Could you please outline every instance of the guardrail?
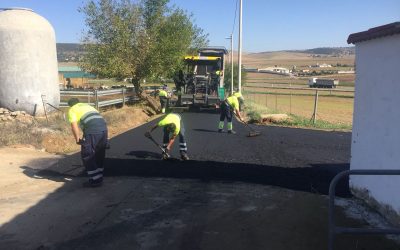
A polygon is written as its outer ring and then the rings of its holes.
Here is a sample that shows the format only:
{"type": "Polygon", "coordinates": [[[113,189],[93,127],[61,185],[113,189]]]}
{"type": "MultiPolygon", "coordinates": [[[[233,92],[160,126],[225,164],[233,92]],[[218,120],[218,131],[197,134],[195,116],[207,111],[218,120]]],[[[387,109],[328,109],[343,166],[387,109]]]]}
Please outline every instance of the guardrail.
{"type": "Polygon", "coordinates": [[[394,228],[383,229],[377,228],[356,228],[336,227],[335,222],[334,212],[335,200],[335,192],[336,186],[339,180],[345,176],[354,175],[400,175],[400,170],[348,170],[340,173],[336,175],[333,179],[330,184],[329,191],[329,209],[328,215],[329,219],[328,244],[328,250],[334,250],[334,242],[336,234],[400,234],[400,229],[394,228]]]}
{"type": "MultiPolygon", "coordinates": [[[[79,97],[80,101],[86,100],[86,103],[95,107],[98,109],[104,107],[119,104],[125,105],[127,103],[132,103],[139,100],[133,88],[120,88],[122,89],[100,90],[61,90],[60,93],[61,100],[66,99],[69,97],[79,97]],[[118,96],[116,98],[103,98],[107,96],[118,96]],[[102,99],[107,99],[103,101],[102,99]]],[[[66,101],[60,101],[60,107],[67,107],[68,105],[66,101]]]]}

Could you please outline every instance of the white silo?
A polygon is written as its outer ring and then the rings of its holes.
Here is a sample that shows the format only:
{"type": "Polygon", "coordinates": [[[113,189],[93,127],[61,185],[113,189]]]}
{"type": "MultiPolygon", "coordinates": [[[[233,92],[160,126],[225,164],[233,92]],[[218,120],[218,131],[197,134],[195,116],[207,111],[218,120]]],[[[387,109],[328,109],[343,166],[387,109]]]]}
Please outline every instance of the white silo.
{"type": "Polygon", "coordinates": [[[29,9],[19,8],[0,8],[0,106],[14,111],[19,110],[25,111],[32,115],[42,115],[44,112],[42,101],[42,95],[45,95],[47,102],[54,106],[58,107],[60,100],[58,81],[58,70],[55,33],[53,28],[47,20],[29,9]]]}

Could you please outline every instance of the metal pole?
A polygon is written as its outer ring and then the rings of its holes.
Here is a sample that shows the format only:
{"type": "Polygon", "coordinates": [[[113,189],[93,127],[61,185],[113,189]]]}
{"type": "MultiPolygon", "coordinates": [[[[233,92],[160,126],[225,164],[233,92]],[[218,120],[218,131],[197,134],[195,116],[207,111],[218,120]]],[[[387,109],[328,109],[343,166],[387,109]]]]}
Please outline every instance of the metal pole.
{"type": "Polygon", "coordinates": [[[125,104],[125,92],[126,92],[125,88],[122,88],[122,105],[124,108],[125,104]]]}
{"type": "Polygon", "coordinates": [[[99,107],[98,92],[97,90],[96,90],[94,90],[95,100],[95,107],[98,111],[99,107]]]}
{"type": "Polygon", "coordinates": [[[239,33],[238,50],[238,91],[241,92],[241,73],[242,55],[242,0],[240,0],[239,13],[239,33]]]}
{"type": "Polygon", "coordinates": [[[234,67],[233,62],[233,35],[232,33],[230,37],[231,41],[231,93],[233,96],[233,90],[234,86],[233,79],[234,74],[233,73],[233,65],[234,67]]]}
{"type": "Polygon", "coordinates": [[[317,111],[318,99],[318,89],[316,89],[315,98],[314,106],[313,119],[313,124],[317,123],[316,122],[317,111]]]}

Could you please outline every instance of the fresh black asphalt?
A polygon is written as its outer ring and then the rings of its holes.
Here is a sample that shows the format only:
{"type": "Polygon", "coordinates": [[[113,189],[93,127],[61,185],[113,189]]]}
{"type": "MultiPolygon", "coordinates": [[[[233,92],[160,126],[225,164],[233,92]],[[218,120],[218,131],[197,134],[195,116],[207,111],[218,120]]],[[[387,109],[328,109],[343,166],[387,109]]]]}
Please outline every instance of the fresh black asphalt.
{"type": "MultiPolygon", "coordinates": [[[[329,181],[338,173],[349,168],[351,133],[345,132],[332,132],[271,126],[253,126],[256,130],[261,131],[261,135],[256,137],[247,137],[249,129],[238,122],[234,121],[234,130],[238,133],[233,135],[226,133],[218,133],[217,129],[219,118],[218,114],[200,112],[202,113],[182,113],[181,116],[184,122],[190,160],[185,162],[179,160],[161,161],[161,151],[149,140],[144,136],[145,132],[160,119],[155,120],[111,139],[111,149],[107,151],[107,157],[105,167],[105,176],[130,176],[184,178],[207,180],[215,180],[236,181],[272,185],[291,189],[323,194],[328,194],[329,181]]],[[[71,174],[75,169],[81,171],[79,153],[66,159],[62,172],[71,174]]],[[[343,180],[338,186],[337,193],[343,196],[348,195],[347,181],[343,180]]],[[[179,143],[177,139],[171,153],[173,157],[179,159],[179,143]]],[[[162,130],[158,129],[152,134],[156,140],[162,143],[162,130]]]]}

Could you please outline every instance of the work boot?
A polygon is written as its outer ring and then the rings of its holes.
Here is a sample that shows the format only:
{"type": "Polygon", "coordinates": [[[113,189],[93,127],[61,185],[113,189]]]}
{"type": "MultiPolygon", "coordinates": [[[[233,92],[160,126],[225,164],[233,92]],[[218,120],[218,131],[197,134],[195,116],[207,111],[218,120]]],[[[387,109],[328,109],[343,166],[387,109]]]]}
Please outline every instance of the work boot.
{"type": "Polygon", "coordinates": [[[231,134],[235,134],[237,133],[233,130],[228,130],[228,133],[231,134]]]}
{"type": "Polygon", "coordinates": [[[181,159],[185,161],[188,160],[189,160],[189,158],[187,154],[188,153],[181,153],[181,159]]]}
{"type": "Polygon", "coordinates": [[[97,181],[89,180],[87,181],[82,184],[82,186],[86,188],[90,188],[101,187],[103,183],[102,179],[97,181]]]}

